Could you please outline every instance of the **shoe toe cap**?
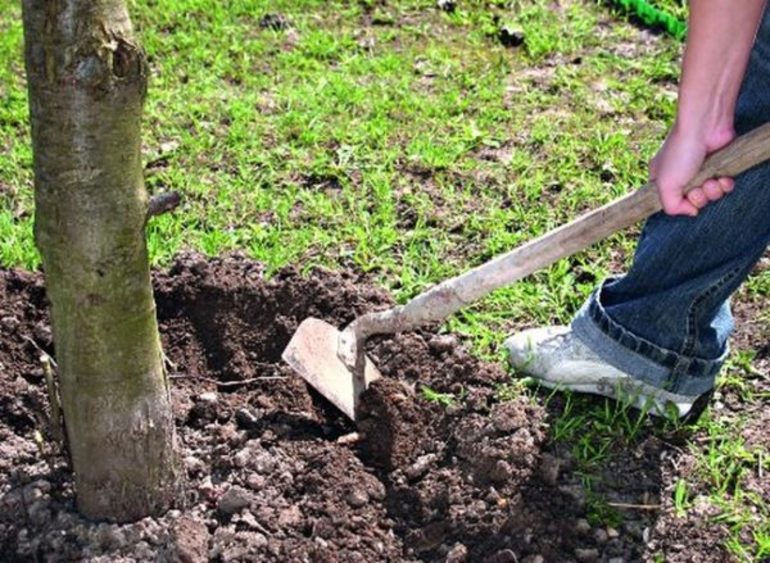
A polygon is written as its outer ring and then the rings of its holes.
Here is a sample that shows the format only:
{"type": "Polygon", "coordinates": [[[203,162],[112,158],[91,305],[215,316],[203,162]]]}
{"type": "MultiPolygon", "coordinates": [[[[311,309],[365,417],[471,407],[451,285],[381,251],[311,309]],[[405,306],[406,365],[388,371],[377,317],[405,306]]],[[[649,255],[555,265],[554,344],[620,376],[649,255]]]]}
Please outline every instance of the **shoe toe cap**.
{"type": "Polygon", "coordinates": [[[509,360],[513,367],[520,368],[527,364],[532,359],[532,347],[531,338],[527,335],[525,331],[513,335],[509,337],[504,341],[503,345],[508,352],[509,360]]]}
{"type": "Polygon", "coordinates": [[[509,356],[509,361],[514,368],[523,369],[531,365],[537,360],[538,350],[542,343],[555,336],[566,332],[569,328],[559,326],[528,329],[514,334],[504,341],[503,345],[507,349],[509,356]]]}

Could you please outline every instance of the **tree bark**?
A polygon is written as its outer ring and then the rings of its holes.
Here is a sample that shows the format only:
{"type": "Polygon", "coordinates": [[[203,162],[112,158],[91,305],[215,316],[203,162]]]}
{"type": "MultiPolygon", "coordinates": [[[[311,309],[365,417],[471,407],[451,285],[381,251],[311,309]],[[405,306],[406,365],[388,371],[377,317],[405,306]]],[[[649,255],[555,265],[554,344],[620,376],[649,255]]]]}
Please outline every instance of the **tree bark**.
{"type": "Polygon", "coordinates": [[[166,510],[174,500],[178,489],[174,426],[157,325],[144,232],[148,200],[143,180],[140,150],[140,124],[147,83],[147,60],[134,38],[131,23],[123,0],[23,0],[25,51],[34,160],[35,190],[35,240],[41,253],[52,310],[52,323],[63,411],[74,472],[78,507],[86,517],[126,522],[166,510]]]}

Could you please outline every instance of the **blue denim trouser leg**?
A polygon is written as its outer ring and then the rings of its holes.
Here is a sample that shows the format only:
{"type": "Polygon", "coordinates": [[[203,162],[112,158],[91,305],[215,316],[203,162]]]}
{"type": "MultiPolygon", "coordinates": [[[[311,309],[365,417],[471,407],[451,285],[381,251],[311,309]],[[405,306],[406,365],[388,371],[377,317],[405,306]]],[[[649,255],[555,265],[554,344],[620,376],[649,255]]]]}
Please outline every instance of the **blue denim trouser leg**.
{"type": "MultiPolygon", "coordinates": [[[[606,280],[592,295],[573,320],[573,333],[606,362],[644,382],[675,393],[694,397],[710,390],[727,353],[727,341],[734,325],[727,300],[747,276],[770,242],[770,165],[761,165],[737,177],[734,192],[702,210],[697,218],[673,217],[660,213],[651,217],[643,229],[631,268],[625,276],[606,280]]],[[[742,134],[770,120],[770,12],[766,12],[759,30],[736,110],[736,130],[742,134]]]]}

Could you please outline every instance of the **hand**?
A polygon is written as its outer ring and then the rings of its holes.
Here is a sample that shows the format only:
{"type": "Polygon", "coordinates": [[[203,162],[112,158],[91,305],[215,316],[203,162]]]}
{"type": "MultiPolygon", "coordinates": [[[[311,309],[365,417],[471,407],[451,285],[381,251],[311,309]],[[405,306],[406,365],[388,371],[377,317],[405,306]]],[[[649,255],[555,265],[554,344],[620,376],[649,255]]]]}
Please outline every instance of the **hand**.
{"type": "Polygon", "coordinates": [[[706,157],[711,153],[727,145],[736,136],[732,130],[712,135],[705,141],[699,140],[700,135],[689,135],[680,131],[675,127],[669,134],[664,143],[649,165],[649,179],[656,184],[664,211],[670,215],[685,215],[694,216],[709,203],[717,200],[734,189],[734,179],[727,177],[711,179],[684,195],[684,188],[700,169],[706,157]]]}

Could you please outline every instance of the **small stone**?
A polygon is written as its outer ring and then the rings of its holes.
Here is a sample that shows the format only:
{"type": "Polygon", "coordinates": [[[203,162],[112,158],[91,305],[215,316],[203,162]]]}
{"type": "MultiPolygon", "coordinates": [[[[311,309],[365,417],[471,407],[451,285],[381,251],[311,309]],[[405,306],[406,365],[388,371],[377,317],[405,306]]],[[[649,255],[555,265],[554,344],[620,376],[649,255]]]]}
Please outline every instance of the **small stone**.
{"type": "Polygon", "coordinates": [[[455,349],[458,344],[458,341],[456,337],[452,335],[436,335],[429,340],[428,345],[431,351],[438,354],[446,352],[450,352],[455,349]]]}
{"type": "Polygon", "coordinates": [[[622,557],[613,557],[609,559],[608,558],[607,563],[626,563],[626,560],[622,557]]]}
{"type": "Polygon", "coordinates": [[[357,489],[354,489],[345,496],[345,501],[353,508],[359,508],[365,505],[369,502],[369,497],[365,491],[357,489]]]}
{"type": "Polygon", "coordinates": [[[436,454],[431,453],[419,457],[412,465],[407,468],[404,472],[408,480],[413,481],[420,478],[426,474],[430,466],[437,458],[436,454]]]}
{"type": "Polygon", "coordinates": [[[302,521],[302,513],[297,506],[294,505],[281,511],[278,516],[278,523],[283,527],[297,527],[302,521]]]}
{"type": "Polygon", "coordinates": [[[525,41],[524,33],[520,30],[508,26],[504,26],[499,30],[498,37],[501,44],[506,47],[519,47],[523,45],[525,41]]]}
{"type": "Polygon", "coordinates": [[[533,555],[529,555],[522,560],[522,563],[544,563],[545,561],[542,555],[538,554],[531,554],[533,555]]]}
{"type": "Polygon", "coordinates": [[[592,528],[590,524],[587,519],[581,518],[576,520],[575,525],[575,532],[581,535],[585,535],[589,533],[592,528]]]}
{"type": "Polygon", "coordinates": [[[253,461],[253,466],[256,472],[263,475],[271,473],[276,467],[276,462],[273,456],[266,452],[263,452],[256,455],[253,461]]]}
{"type": "Polygon", "coordinates": [[[490,480],[499,483],[509,480],[513,474],[513,470],[510,464],[504,460],[498,460],[490,471],[488,475],[490,480]]]}
{"type": "Polygon", "coordinates": [[[607,535],[608,539],[615,539],[619,537],[619,531],[616,529],[612,527],[607,527],[606,530],[607,535]]]}
{"type": "Polygon", "coordinates": [[[596,562],[599,558],[599,550],[595,548],[588,548],[584,549],[580,548],[576,548],[574,552],[576,559],[581,563],[592,563],[596,562]]]}
{"type": "Polygon", "coordinates": [[[217,506],[220,512],[227,515],[231,515],[248,506],[251,504],[251,493],[239,486],[233,486],[225,492],[219,500],[217,506]]]}
{"type": "Polygon", "coordinates": [[[233,457],[233,466],[240,468],[246,467],[253,454],[249,449],[245,448],[236,453],[233,457]]]}
{"type": "Polygon", "coordinates": [[[256,473],[252,473],[247,476],[246,482],[249,488],[253,490],[261,490],[264,486],[265,482],[265,478],[263,476],[256,473]]]}
{"type": "Polygon", "coordinates": [[[468,555],[468,550],[466,546],[460,543],[456,543],[446,555],[446,563],[463,563],[467,561],[468,555]]]}

